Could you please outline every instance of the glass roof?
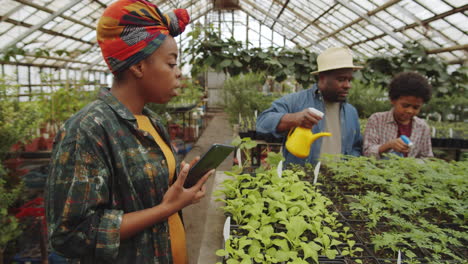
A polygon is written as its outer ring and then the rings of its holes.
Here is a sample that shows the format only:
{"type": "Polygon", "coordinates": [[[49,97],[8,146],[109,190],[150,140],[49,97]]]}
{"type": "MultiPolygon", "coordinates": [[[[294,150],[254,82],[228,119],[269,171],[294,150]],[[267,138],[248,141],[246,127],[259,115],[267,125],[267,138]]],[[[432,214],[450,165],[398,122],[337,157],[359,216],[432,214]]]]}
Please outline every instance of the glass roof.
{"type": "MultiPolygon", "coordinates": [[[[256,47],[282,46],[290,47],[303,46],[317,53],[330,46],[349,46],[359,57],[397,53],[406,41],[418,41],[431,53],[450,63],[466,63],[468,56],[468,0],[287,0],[162,0],[153,2],[164,12],[177,8],[186,8],[191,16],[192,22],[204,26],[213,24],[215,28],[220,29],[223,37],[232,37],[256,47]]],[[[91,71],[106,72],[107,68],[101,56],[95,37],[96,22],[104,9],[113,0],[0,0],[0,46],[0,64],[74,69],[82,72],[91,71]]],[[[183,35],[177,39],[182,46],[188,44],[183,35]]],[[[185,30],[189,31],[194,27],[190,26],[185,30]]]]}

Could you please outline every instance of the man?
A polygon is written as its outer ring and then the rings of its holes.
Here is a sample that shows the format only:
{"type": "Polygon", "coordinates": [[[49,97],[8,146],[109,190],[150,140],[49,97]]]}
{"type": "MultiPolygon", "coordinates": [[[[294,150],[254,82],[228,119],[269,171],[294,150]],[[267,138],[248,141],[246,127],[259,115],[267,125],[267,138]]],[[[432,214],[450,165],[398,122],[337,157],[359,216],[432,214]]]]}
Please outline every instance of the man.
{"type": "Polygon", "coordinates": [[[322,153],[352,155],[357,156],[361,155],[362,141],[357,110],[345,100],[351,87],[353,71],[363,67],[353,65],[353,59],[351,51],[345,47],[332,47],[320,54],[317,59],[318,70],[311,74],[318,74],[318,84],[315,84],[309,89],[287,95],[273,102],[272,106],[262,113],[257,120],[256,131],[263,133],[271,133],[277,137],[285,137],[290,130],[298,126],[312,129],[312,133],[325,132],[330,132],[333,136],[320,138],[312,144],[309,157],[302,159],[291,154],[287,149],[283,147],[283,154],[286,160],[285,165],[292,163],[301,164],[310,163],[315,164],[322,153]],[[309,106],[319,110],[325,114],[323,118],[309,111],[309,106]]]}

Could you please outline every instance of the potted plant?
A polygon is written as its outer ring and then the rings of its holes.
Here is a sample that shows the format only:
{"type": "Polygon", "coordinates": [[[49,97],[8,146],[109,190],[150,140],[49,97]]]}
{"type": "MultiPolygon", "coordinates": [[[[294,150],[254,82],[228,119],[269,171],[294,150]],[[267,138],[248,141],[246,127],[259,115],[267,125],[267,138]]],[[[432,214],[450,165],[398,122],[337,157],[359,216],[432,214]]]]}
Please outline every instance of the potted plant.
{"type": "Polygon", "coordinates": [[[46,84],[55,84],[50,86],[52,91],[51,93],[37,95],[32,98],[38,103],[38,109],[43,121],[38,127],[40,131],[39,136],[43,138],[41,143],[46,147],[51,147],[53,140],[58,129],[62,124],[65,121],[75,113],[92,101],[96,99],[98,90],[89,91],[84,88],[85,84],[83,80],[73,84],[67,83],[62,83],[54,80],[52,75],[41,75],[41,81],[46,84]]]}
{"type": "MultiPolygon", "coordinates": [[[[20,162],[19,158],[14,157],[14,153],[10,153],[13,145],[19,142],[24,142],[32,136],[37,127],[41,122],[37,104],[33,102],[19,102],[17,95],[18,93],[18,86],[13,84],[12,78],[2,76],[0,79],[0,120],[0,143],[0,254],[2,255],[9,242],[17,237],[22,232],[14,216],[10,214],[9,209],[17,200],[22,192],[22,180],[14,169],[17,169],[20,162]],[[6,168],[3,164],[8,164],[11,169],[6,168]]],[[[0,256],[1,262],[4,256],[0,256]]]]}

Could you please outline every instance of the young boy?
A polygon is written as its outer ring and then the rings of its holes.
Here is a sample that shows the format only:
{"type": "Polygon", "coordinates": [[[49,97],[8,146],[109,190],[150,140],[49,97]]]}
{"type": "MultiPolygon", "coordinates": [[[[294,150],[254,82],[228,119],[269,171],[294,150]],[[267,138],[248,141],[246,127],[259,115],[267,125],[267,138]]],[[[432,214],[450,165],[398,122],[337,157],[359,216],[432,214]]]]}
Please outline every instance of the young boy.
{"type": "Polygon", "coordinates": [[[432,88],[427,79],[418,73],[412,72],[404,72],[396,75],[391,82],[389,86],[389,96],[393,107],[390,111],[375,113],[368,119],[364,137],[364,155],[379,158],[384,154],[393,151],[401,154],[406,157],[414,157],[418,158],[429,157],[433,157],[430,130],[424,120],[417,117],[424,103],[428,102],[431,98],[432,88]],[[414,144],[411,148],[399,137],[403,135],[407,136],[414,144]]]}

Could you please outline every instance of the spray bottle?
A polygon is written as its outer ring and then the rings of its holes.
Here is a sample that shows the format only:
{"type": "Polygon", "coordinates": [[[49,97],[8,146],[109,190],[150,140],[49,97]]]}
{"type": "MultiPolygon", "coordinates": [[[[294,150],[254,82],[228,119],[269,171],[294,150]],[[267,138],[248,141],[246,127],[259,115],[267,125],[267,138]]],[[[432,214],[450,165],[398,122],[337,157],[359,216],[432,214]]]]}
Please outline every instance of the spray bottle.
{"type": "MultiPolygon", "coordinates": [[[[403,135],[401,135],[400,138],[406,145],[411,148],[414,144],[413,143],[407,136],[403,135]]],[[[398,156],[403,157],[404,157],[403,153],[392,150],[394,151],[390,152],[398,156]]]]}

